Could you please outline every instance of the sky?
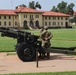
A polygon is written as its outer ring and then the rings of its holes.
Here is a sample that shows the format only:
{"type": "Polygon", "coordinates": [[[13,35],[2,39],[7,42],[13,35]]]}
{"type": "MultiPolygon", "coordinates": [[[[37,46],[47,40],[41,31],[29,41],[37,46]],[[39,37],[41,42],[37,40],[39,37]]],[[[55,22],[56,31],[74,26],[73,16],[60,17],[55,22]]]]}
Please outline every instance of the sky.
{"type": "Polygon", "coordinates": [[[69,3],[67,4],[74,3],[75,4],[74,8],[73,8],[75,12],[76,10],[76,0],[0,0],[0,9],[15,9],[15,7],[19,5],[24,4],[28,6],[29,2],[33,1],[38,2],[39,2],[42,7],[41,10],[43,10],[47,11],[51,10],[53,6],[56,6],[63,1],[69,3]]]}

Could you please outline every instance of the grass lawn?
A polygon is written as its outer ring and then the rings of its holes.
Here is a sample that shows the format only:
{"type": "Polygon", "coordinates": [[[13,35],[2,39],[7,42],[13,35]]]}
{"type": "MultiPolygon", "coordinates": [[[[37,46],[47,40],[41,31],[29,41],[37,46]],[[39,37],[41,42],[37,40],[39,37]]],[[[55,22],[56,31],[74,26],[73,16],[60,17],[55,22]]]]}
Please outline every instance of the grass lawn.
{"type": "MultiPolygon", "coordinates": [[[[49,29],[49,31],[51,31],[53,35],[53,38],[51,40],[52,46],[55,47],[75,47],[76,45],[76,29],[49,29]]],[[[31,32],[35,34],[35,35],[39,35],[39,31],[37,30],[33,30],[35,31],[30,30],[29,32],[31,32]]]]}
{"type": "Polygon", "coordinates": [[[6,37],[0,37],[0,52],[5,52],[9,51],[7,52],[14,51],[15,51],[15,46],[13,45],[16,45],[16,39],[14,39],[6,37]]]}
{"type": "MultiPolygon", "coordinates": [[[[55,73],[50,72],[48,73],[28,73],[22,74],[24,73],[20,74],[3,74],[4,75],[76,75],[76,72],[53,72],[55,73]]],[[[2,74],[1,74],[1,75],[2,75],[2,74]]]]}
{"type": "MultiPolygon", "coordinates": [[[[75,47],[76,45],[76,29],[49,29],[49,31],[51,31],[53,35],[53,38],[51,39],[51,43],[53,47],[75,47]]],[[[5,51],[3,52],[8,51],[15,51],[15,49],[14,45],[16,45],[16,39],[14,39],[6,37],[0,37],[0,52],[3,51],[1,52],[5,51]]],[[[40,30],[24,30],[29,32],[33,33],[31,34],[39,35],[40,30]]]]}

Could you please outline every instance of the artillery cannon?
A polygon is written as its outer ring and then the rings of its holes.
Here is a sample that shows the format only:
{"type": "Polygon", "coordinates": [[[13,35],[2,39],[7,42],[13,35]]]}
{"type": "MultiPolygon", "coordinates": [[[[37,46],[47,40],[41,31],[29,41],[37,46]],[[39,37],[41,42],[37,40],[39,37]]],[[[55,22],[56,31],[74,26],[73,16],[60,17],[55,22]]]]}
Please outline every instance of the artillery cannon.
{"type": "Polygon", "coordinates": [[[17,45],[15,47],[17,53],[19,58],[23,61],[31,61],[35,59],[36,55],[36,48],[39,48],[40,46],[40,42],[38,40],[39,36],[35,35],[33,35],[29,32],[26,32],[15,29],[2,27],[0,28],[1,36],[5,36],[15,38],[17,39],[17,45]]]}
{"type": "Polygon", "coordinates": [[[36,59],[36,50],[41,54],[48,53],[52,53],[50,52],[55,53],[61,53],[68,54],[66,53],[72,54],[76,54],[76,52],[73,51],[76,47],[74,48],[63,48],[63,51],[62,48],[52,47],[46,50],[42,48],[41,43],[42,42],[38,40],[39,38],[39,36],[32,34],[29,32],[19,31],[21,30],[9,28],[2,27],[0,28],[1,36],[5,36],[13,38],[16,38],[17,39],[17,43],[15,47],[18,57],[23,61],[34,61],[32,60],[36,59]]]}

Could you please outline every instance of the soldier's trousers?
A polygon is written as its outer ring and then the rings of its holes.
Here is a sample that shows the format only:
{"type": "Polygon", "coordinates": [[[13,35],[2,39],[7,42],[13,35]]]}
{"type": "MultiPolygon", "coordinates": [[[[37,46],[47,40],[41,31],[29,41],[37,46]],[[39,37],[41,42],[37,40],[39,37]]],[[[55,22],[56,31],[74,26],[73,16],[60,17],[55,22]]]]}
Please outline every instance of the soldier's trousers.
{"type": "Polygon", "coordinates": [[[44,48],[48,48],[52,45],[51,44],[49,40],[46,41],[42,40],[42,47],[44,48]]]}

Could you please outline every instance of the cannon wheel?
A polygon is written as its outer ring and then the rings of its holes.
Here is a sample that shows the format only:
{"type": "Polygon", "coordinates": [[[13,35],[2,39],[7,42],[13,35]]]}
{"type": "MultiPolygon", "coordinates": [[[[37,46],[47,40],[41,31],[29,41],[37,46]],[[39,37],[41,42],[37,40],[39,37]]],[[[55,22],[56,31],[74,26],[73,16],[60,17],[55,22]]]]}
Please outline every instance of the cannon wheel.
{"type": "Polygon", "coordinates": [[[30,44],[23,43],[19,45],[18,44],[17,51],[18,56],[22,61],[26,62],[27,61],[33,61],[36,57],[36,50],[34,50],[33,46],[30,44]]]}

